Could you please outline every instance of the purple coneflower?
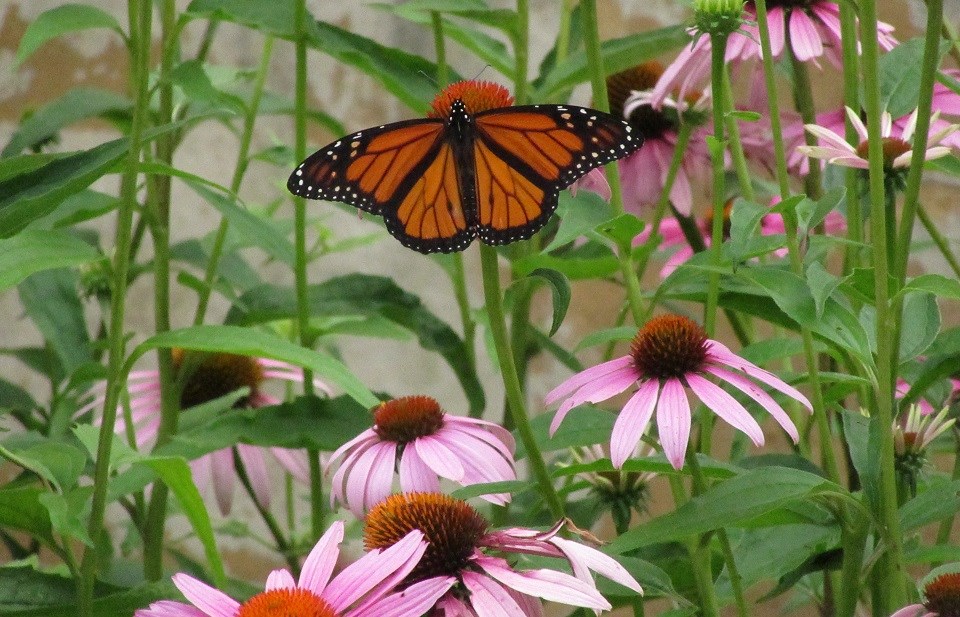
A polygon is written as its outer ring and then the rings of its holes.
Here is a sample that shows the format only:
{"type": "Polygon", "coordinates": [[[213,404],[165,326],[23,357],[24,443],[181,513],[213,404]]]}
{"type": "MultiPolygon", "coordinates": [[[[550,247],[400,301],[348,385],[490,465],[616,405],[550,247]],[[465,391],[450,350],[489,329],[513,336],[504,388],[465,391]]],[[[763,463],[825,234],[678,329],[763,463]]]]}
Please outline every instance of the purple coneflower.
{"type": "Polygon", "coordinates": [[[912,604],[897,611],[890,617],[953,617],[960,614],[960,572],[950,572],[938,576],[925,585],[923,592],[925,600],[922,604],[912,604]]]}
{"type": "MultiPolygon", "coordinates": [[[[303,383],[303,370],[299,367],[275,360],[224,353],[213,353],[204,356],[184,385],[179,407],[183,410],[217,399],[246,386],[250,393],[235,403],[234,408],[256,408],[279,404],[280,400],[262,391],[262,384],[269,379],[303,383]]],[[[119,410],[115,431],[119,435],[132,435],[138,449],[149,448],[155,441],[160,424],[161,406],[159,373],[155,369],[130,372],[127,387],[132,426],[127,426],[123,408],[119,410]]],[[[190,462],[194,483],[201,488],[212,483],[219,509],[225,515],[230,512],[237,476],[234,460],[234,448],[225,448],[197,458],[190,462]]],[[[244,467],[255,497],[262,506],[269,507],[271,494],[269,476],[263,448],[244,444],[236,444],[235,451],[244,467]]],[[[306,483],[308,479],[308,463],[305,452],[281,448],[269,448],[270,453],[293,477],[306,483]]],[[[103,406],[106,382],[99,382],[91,390],[95,398],[78,410],[78,415],[103,406]]],[[[182,349],[173,349],[174,370],[179,372],[185,354],[182,349]]],[[[329,393],[329,386],[316,379],[313,384],[320,390],[329,393]]]]}
{"type": "MultiPolygon", "coordinates": [[[[706,120],[709,103],[709,93],[691,92],[688,96],[675,99],[668,96],[661,107],[655,108],[651,105],[649,92],[664,71],[658,62],[650,61],[606,78],[611,114],[625,118],[644,138],[644,147],[618,162],[623,191],[624,205],[630,211],[639,214],[643,207],[655,204],[659,198],[665,183],[677,143],[678,131],[681,121],[699,124],[706,120]]],[[[690,139],[669,195],[674,207],[682,213],[689,214],[692,207],[691,180],[703,176],[710,168],[710,160],[702,137],[698,134],[690,139]]]]}
{"type": "Polygon", "coordinates": [[[455,582],[454,577],[434,577],[396,591],[398,584],[416,567],[427,547],[421,532],[412,531],[390,547],[371,551],[330,580],[339,555],[339,546],[344,534],[344,524],[338,520],[321,538],[306,559],[298,581],[285,569],[274,570],[267,579],[264,591],[241,603],[222,592],[186,574],[173,575],[173,582],[191,604],[169,601],[156,602],[147,609],[137,610],[135,617],[271,617],[280,615],[296,617],[421,617],[455,582]]]}
{"type": "MultiPolygon", "coordinates": [[[[516,480],[513,456],[516,444],[510,432],[492,422],[446,414],[435,399],[424,396],[408,396],[385,402],[374,408],[374,426],[342,446],[329,458],[328,467],[340,463],[333,477],[331,499],[340,501],[358,516],[391,494],[395,470],[398,474],[401,490],[405,492],[440,492],[440,478],[445,478],[462,485],[516,480]]],[[[485,499],[500,506],[510,501],[509,493],[483,495],[485,499]]]]}
{"type": "Polygon", "coordinates": [[[406,578],[405,583],[417,583],[454,577],[457,583],[436,603],[435,614],[450,617],[470,617],[490,615],[508,615],[512,617],[542,616],[540,599],[598,610],[610,610],[611,606],[596,589],[591,572],[595,571],[639,594],[643,591],[630,574],[614,559],[597,550],[558,536],[562,523],[545,532],[519,528],[490,532],[487,521],[465,502],[445,495],[433,493],[404,493],[393,495],[373,508],[365,519],[364,544],[369,549],[382,549],[390,546],[414,530],[420,530],[429,544],[424,556],[406,578]],[[517,571],[501,556],[507,553],[541,555],[565,559],[570,565],[574,576],[550,569],[517,571]]]}
{"type": "MultiPolygon", "coordinates": [[[[847,117],[856,129],[861,142],[855,147],[850,144],[839,134],[829,128],[815,124],[805,125],[806,130],[819,139],[820,146],[798,146],[796,150],[806,156],[812,158],[823,159],[832,164],[868,170],[868,135],[866,127],[858,115],[847,106],[846,111],[847,117]]],[[[891,114],[884,112],[881,118],[881,137],[883,141],[884,168],[890,172],[906,169],[909,165],[913,154],[912,140],[916,126],[917,109],[902,123],[895,127],[891,114]]],[[[928,139],[925,161],[948,155],[952,151],[949,146],[940,145],[947,137],[957,132],[960,126],[956,124],[938,124],[939,112],[934,112],[931,121],[931,131],[928,139]]]]}
{"type": "MultiPolygon", "coordinates": [[[[825,57],[836,65],[840,65],[840,21],[838,3],[826,0],[774,0],[767,2],[771,49],[774,59],[782,58],[788,39],[793,53],[800,61],[817,63],[820,57],[825,57]]],[[[669,94],[678,91],[681,97],[691,90],[700,89],[709,80],[711,51],[710,37],[701,36],[684,48],[673,63],[668,66],[653,92],[653,101],[656,106],[669,94]]],[[[733,65],[761,57],[760,39],[754,2],[748,1],[744,7],[740,30],[729,35],[725,52],[726,64],[733,65]]],[[[898,43],[892,35],[893,27],[880,21],[877,32],[878,42],[881,48],[888,51],[898,43]]]]}
{"type": "Polygon", "coordinates": [[[682,468],[691,426],[691,410],[685,389],[689,388],[709,409],[735,428],[743,432],[758,446],[764,445],[764,437],[759,424],[737,400],[706,377],[713,376],[741,391],[767,410],[796,443],[799,438],[798,431],[782,407],[767,393],[746,377],[752,378],[796,400],[812,412],[810,402],[798,391],[771,373],[734,354],[723,344],[708,338],[704,329],[688,318],[676,315],[664,315],[652,319],[639,330],[633,341],[629,355],[590,368],[566,380],[546,396],[547,405],[564,399],[550,426],[551,434],[555,432],[570,409],[582,404],[602,402],[639,383],[639,388],[619,413],[612,432],[610,447],[612,463],[619,468],[629,458],[655,412],[660,441],[667,458],[675,469],[682,468]]]}

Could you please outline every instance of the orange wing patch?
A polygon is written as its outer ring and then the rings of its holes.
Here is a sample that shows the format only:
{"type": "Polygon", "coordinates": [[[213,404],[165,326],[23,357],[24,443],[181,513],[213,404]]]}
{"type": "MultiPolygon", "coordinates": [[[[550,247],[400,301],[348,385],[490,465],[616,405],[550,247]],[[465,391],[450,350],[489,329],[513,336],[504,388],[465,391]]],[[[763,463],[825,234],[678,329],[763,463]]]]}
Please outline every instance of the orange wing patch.
{"type": "Polygon", "coordinates": [[[359,154],[359,144],[353,147],[349,155],[352,159],[346,171],[346,180],[357,184],[364,193],[372,195],[377,202],[385,202],[391,198],[398,185],[422,159],[423,152],[428,151],[438,137],[443,128],[443,124],[417,124],[378,135],[369,141],[363,149],[363,154],[359,154]]]}
{"type": "Polygon", "coordinates": [[[466,233],[468,227],[458,184],[456,168],[453,153],[449,145],[445,144],[439,150],[436,157],[423,174],[414,184],[397,208],[396,219],[403,234],[415,240],[430,243],[435,242],[442,243],[466,233]]]}
{"type": "Polygon", "coordinates": [[[543,213],[544,191],[498,156],[481,140],[477,140],[475,147],[477,198],[478,215],[481,237],[487,236],[487,231],[498,237],[511,237],[515,239],[529,236],[527,229],[531,223],[541,217],[543,213]]]}
{"type": "Polygon", "coordinates": [[[479,118],[477,124],[484,138],[515,155],[526,163],[541,177],[546,181],[557,181],[562,170],[572,164],[575,158],[572,153],[582,149],[584,144],[580,137],[568,130],[559,126],[553,118],[546,115],[527,112],[493,114],[479,118]]]}

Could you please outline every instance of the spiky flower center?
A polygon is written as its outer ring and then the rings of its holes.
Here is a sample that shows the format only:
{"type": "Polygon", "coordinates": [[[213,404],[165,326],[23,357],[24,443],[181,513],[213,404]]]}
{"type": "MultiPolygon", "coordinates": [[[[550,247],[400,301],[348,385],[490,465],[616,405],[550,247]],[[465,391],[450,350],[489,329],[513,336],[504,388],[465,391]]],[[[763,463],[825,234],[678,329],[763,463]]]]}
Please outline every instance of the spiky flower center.
{"type": "Polygon", "coordinates": [[[646,139],[655,139],[676,128],[675,119],[649,105],[642,105],[633,109],[629,117],[625,117],[624,110],[626,102],[633,92],[648,90],[654,87],[664,71],[663,65],[656,61],[650,61],[609,76],[606,81],[607,90],[611,114],[624,118],[646,139]]]}
{"type": "Polygon", "coordinates": [[[458,99],[462,101],[468,113],[472,115],[485,110],[511,106],[513,102],[513,98],[504,86],[491,82],[475,80],[465,80],[450,85],[438,94],[431,104],[431,109],[427,115],[434,118],[446,118],[450,116],[453,103],[458,99]]]}
{"type": "MultiPolygon", "coordinates": [[[[184,385],[180,400],[181,409],[186,409],[222,397],[243,387],[249,387],[249,395],[236,402],[235,407],[244,407],[257,392],[259,387],[264,378],[262,366],[253,357],[224,353],[206,354],[195,367],[184,385]]],[[[184,364],[185,352],[181,349],[172,349],[174,369],[178,374],[184,364]]]]}
{"type": "Polygon", "coordinates": [[[636,367],[644,376],[662,378],[677,378],[701,369],[706,359],[708,338],[703,328],[691,319],[678,315],[668,314],[651,319],[638,332],[631,345],[631,353],[636,367]]]}
{"type": "Polygon", "coordinates": [[[239,608],[236,617],[337,617],[336,611],[324,600],[311,591],[303,588],[281,588],[263,592],[252,597],[239,608]]]}
{"type": "Polygon", "coordinates": [[[484,518],[465,502],[445,495],[432,493],[402,493],[393,495],[375,506],[367,515],[364,536],[364,545],[369,550],[391,546],[415,529],[420,530],[429,544],[425,553],[416,567],[407,578],[405,582],[410,583],[437,576],[456,576],[468,566],[470,559],[487,530],[488,524],[484,518]]]}
{"type": "Polygon", "coordinates": [[[960,617],[960,573],[947,573],[939,576],[925,586],[924,593],[926,600],[923,606],[940,617],[960,617]]]}
{"type": "MultiPolygon", "coordinates": [[[[892,169],[896,158],[912,149],[912,145],[900,138],[887,137],[882,140],[883,163],[885,169],[892,169]]],[[[858,156],[864,159],[868,159],[869,149],[869,141],[864,141],[857,146],[856,151],[858,156]]]]}
{"type": "Polygon", "coordinates": [[[384,440],[405,444],[418,438],[434,434],[443,426],[443,419],[444,413],[439,404],[435,399],[425,396],[409,396],[383,402],[373,410],[375,421],[374,429],[380,438],[384,440]]]}

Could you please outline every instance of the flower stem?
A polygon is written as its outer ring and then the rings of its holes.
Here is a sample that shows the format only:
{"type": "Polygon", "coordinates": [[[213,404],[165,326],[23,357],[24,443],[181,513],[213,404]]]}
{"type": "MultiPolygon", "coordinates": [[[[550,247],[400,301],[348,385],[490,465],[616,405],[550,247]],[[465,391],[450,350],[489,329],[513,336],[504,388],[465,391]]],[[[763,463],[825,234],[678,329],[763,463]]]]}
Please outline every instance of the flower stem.
{"type": "Polygon", "coordinates": [[[554,487],[543,457],[534,437],[526,411],[526,407],[509,341],[503,308],[503,302],[500,283],[496,248],[480,243],[480,250],[483,284],[486,308],[497,357],[504,384],[509,412],[526,451],[530,467],[540,487],[542,495],[552,515],[558,519],[564,516],[563,505],[554,487]]]}
{"type": "MultiPolygon", "coordinates": [[[[301,346],[313,348],[313,337],[309,330],[309,305],[307,292],[306,207],[306,200],[301,197],[294,197],[294,210],[295,261],[294,265],[296,304],[296,329],[301,346]]],[[[300,161],[306,157],[306,101],[307,93],[306,0],[297,0],[295,7],[295,118],[295,160],[300,161]]],[[[323,495],[322,476],[319,472],[319,465],[311,464],[310,489],[311,530],[314,537],[320,537],[324,531],[326,510],[323,495]]],[[[314,395],[314,381],[312,372],[304,368],[303,381],[304,394],[309,397],[314,395]]],[[[317,459],[319,453],[310,447],[307,453],[310,461],[317,459]]]]}
{"type": "MultiPolygon", "coordinates": [[[[790,59],[794,77],[794,87],[793,92],[795,105],[804,124],[816,124],[816,116],[812,88],[806,64],[797,57],[793,50],[790,32],[790,28],[785,28],[786,38],[785,47],[790,59]]],[[[815,200],[821,198],[822,192],[821,167],[816,162],[811,161],[804,182],[805,191],[808,197],[815,200]]],[[[817,138],[805,131],[804,133],[805,141],[808,146],[817,146],[817,138]]]]}
{"type": "MultiPolygon", "coordinates": [[[[713,209],[710,251],[713,265],[718,267],[721,263],[725,202],[725,175],[723,155],[725,135],[724,122],[726,111],[726,101],[724,96],[725,58],[727,35],[721,34],[711,34],[711,85],[714,93],[713,102],[714,145],[710,149],[713,171],[713,209]]],[[[708,285],[706,301],[704,307],[704,327],[709,336],[713,336],[715,329],[717,303],[718,305],[720,274],[712,270],[708,276],[708,285]]]]}
{"type": "MultiPolygon", "coordinates": [[[[936,545],[945,545],[949,543],[956,515],[955,513],[942,520],[938,528],[936,539],[936,545]]],[[[960,478],[960,431],[955,428],[951,431],[954,442],[954,464],[951,476],[951,480],[955,481],[960,478]]],[[[932,564],[933,568],[941,564],[932,564]]]]}
{"type": "MultiPolygon", "coordinates": [[[[918,208],[919,194],[929,136],[933,91],[938,65],[940,60],[941,26],[943,19],[943,0],[927,0],[927,21],[923,57],[920,69],[920,79],[916,123],[912,144],[912,154],[905,187],[898,237],[895,248],[896,257],[893,274],[901,286],[905,280],[914,223],[918,208]]],[[[901,308],[899,300],[894,310],[895,318],[899,313],[901,308]]]]}
{"type": "Polygon", "coordinates": [[[950,247],[950,240],[942,234],[936,223],[931,219],[929,214],[926,209],[922,204],[918,204],[916,213],[921,222],[954,274],[960,280],[960,262],[950,247]]]}
{"type": "Polygon", "coordinates": [[[119,397],[124,384],[125,337],[124,332],[125,304],[130,263],[133,213],[137,207],[137,181],[143,134],[149,112],[148,88],[152,13],[152,3],[146,0],[128,0],[131,87],[135,99],[130,130],[127,159],[121,181],[116,230],[110,307],[109,344],[106,393],[97,447],[88,531],[96,546],[83,548],[78,581],[78,614],[82,617],[93,617],[92,604],[98,557],[101,553],[104,529],[103,524],[110,470],[110,461],[119,397]]]}
{"type": "MultiPolygon", "coordinates": [[[[859,55],[856,10],[848,3],[842,2],[840,6],[841,34],[843,65],[844,95],[845,106],[855,110],[860,110],[859,55]]],[[[847,236],[851,243],[845,248],[844,271],[847,275],[860,265],[860,245],[863,241],[863,218],[860,199],[860,170],[853,168],[846,168],[845,173],[847,228],[847,236]]],[[[848,143],[855,143],[860,138],[851,121],[845,116],[845,136],[848,143]]]]}
{"type": "MultiPolygon", "coordinates": [[[[238,193],[249,164],[249,152],[253,131],[264,89],[275,38],[267,36],[264,41],[261,59],[254,80],[254,86],[250,101],[246,108],[238,151],[238,157],[229,189],[234,196],[238,193]]],[[[194,325],[199,325],[203,323],[222,254],[229,226],[229,220],[222,216],[214,239],[204,276],[204,284],[199,293],[198,305],[194,317],[194,325]]]]}
{"type": "MultiPolygon", "coordinates": [[[[596,0],[581,0],[581,12],[583,20],[583,34],[588,66],[591,77],[591,86],[594,106],[600,111],[609,112],[609,104],[605,81],[606,75],[602,58],[598,27],[596,0]]],[[[632,258],[632,242],[627,240],[618,244],[618,261],[626,290],[627,298],[635,323],[639,326],[645,321],[641,286],[632,258]]],[[[616,162],[606,166],[606,176],[611,189],[611,197],[610,202],[615,216],[624,215],[624,210],[620,180],[616,162]]]]}
{"type": "MultiPolygon", "coordinates": [[[[736,117],[728,113],[726,117],[729,149],[739,185],[740,192],[748,201],[755,202],[756,198],[741,139],[736,117]]],[[[730,84],[729,72],[724,69],[723,74],[721,95],[725,98],[724,102],[726,110],[731,113],[735,108],[734,99],[730,84]]]]}
{"type": "MultiPolygon", "coordinates": [[[[719,610],[714,586],[709,543],[709,534],[697,538],[688,540],[685,544],[691,561],[691,567],[700,607],[703,617],[719,617],[719,610]]],[[[669,473],[668,478],[676,509],[684,504],[688,499],[680,476],[669,473]]]]}
{"type": "MultiPolygon", "coordinates": [[[[773,137],[777,176],[782,199],[787,199],[790,194],[789,179],[786,161],[776,84],[769,34],[769,28],[765,0],[757,0],[755,4],[763,61],[764,75],[767,92],[768,109],[773,137]]],[[[805,362],[807,368],[815,420],[821,447],[822,464],[829,478],[835,482],[840,482],[840,473],[832,446],[832,441],[827,410],[822,391],[813,337],[809,327],[800,326],[805,362]]],[[[803,267],[797,235],[797,220],[793,211],[783,213],[788,252],[792,272],[799,276],[803,276],[803,267]]],[[[816,161],[810,161],[811,167],[816,167],[816,161]]]]}
{"type": "MultiPolygon", "coordinates": [[[[170,202],[171,176],[151,176],[148,183],[149,224],[154,246],[154,285],[155,329],[158,334],[170,330],[170,202]]],[[[165,0],[160,4],[161,26],[161,59],[159,73],[159,97],[158,122],[162,124],[173,122],[173,86],[170,75],[177,57],[178,45],[176,27],[176,10],[173,0],[165,0]]],[[[169,492],[165,483],[156,483],[151,494],[145,521],[144,550],[144,575],[147,580],[159,580],[163,573],[162,558],[165,522],[169,492]]],[[[162,446],[176,434],[180,408],[170,348],[158,348],[157,355],[160,390],[160,418],[155,447],[162,446]]],[[[171,166],[175,144],[173,133],[168,133],[157,138],[156,157],[164,165],[171,166]]]]}
{"type": "Polygon", "coordinates": [[[871,240],[874,246],[874,302],[876,314],[876,362],[877,366],[876,421],[881,428],[879,432],[880,493],[878,519],[880,537],[886,546],[886,551],[876,569],[878,575],[873,582],[881,605],[872,607],[875,613],[887,614],[906,603],[902,542],[897,504],[892,431],[888,430],[892,423],[894,388],[893,344],[892,335],[896,329],[891,322],[888,285],[889,269],[886,241],[886,208],[881,130],[881,111],[878,71],[878,53],[876,0],[862,0],[860,4],[861,31],[867,34],[862,39],[862,68],[868,135],[869,181],[871,204],[871,240]]]}
{"type": "Polygon", "coordinates": [[[300,570],[299,562],[276,519],[266,506],[259,501],[253,488],[245,466],[236,448],[233,448],[233,463],[237,472],[237,476],[261,517],[263,521],[274,540],[276,549],[283,557],[295,578],[299,578],[300,570]]]}

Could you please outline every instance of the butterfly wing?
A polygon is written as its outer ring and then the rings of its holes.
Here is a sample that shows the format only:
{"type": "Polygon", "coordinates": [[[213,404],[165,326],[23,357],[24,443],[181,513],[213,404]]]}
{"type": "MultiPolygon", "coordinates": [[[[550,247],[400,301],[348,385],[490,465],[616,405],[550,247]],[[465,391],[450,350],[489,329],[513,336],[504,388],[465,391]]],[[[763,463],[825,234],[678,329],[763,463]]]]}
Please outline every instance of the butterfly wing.
{"type": "Polygon", "coordinates": [[[461,250],[467,246],[474,235],[467,222],[457,182],[456,167],[450,145],[445,140],[445,125],[442,119],[427,118],[399,122],[365,130],[342,138],[317,151],[300,164],[290,176],[287,186],[293,194],[307,198],[346,202],[365,211],[383,216],[388,230],[406,246],[422,252],[461,250]]]}
{"type": "Polygon", "coordinates": [[[629,155],[642,145],[642,136],[633,133],[626,122],[608,114],[588,108],[558,105],[534,105],[499,108],[478,113],[475,117],[476,133],[474,152],[476,172],[478,234],[485,243],[497,245],[531,237],[542,227],[556,209],[559,192],[594,168],[629,155]]]}

